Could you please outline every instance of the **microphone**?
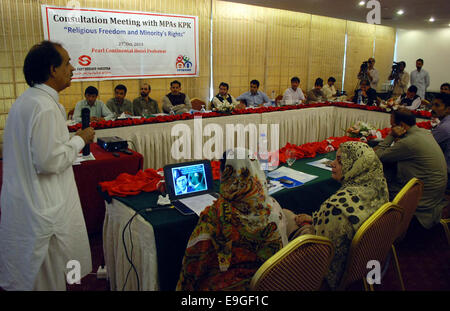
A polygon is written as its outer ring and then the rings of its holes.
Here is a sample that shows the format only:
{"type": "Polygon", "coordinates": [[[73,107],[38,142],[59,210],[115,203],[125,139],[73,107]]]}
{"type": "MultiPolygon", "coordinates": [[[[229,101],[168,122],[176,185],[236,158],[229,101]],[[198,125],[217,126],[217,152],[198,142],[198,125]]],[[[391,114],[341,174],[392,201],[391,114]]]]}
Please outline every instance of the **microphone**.
{"type": "MultiPolygon", "coordinates": [[[[90,109],[88,108],[83,108],[81,113],[82,123],[82,129],[88,128],[90,125],[90,109]]],[[[90,144],[86,144],[84,148],[83,149],[83,156],[86,156],[90,154],[90,144]]]]}

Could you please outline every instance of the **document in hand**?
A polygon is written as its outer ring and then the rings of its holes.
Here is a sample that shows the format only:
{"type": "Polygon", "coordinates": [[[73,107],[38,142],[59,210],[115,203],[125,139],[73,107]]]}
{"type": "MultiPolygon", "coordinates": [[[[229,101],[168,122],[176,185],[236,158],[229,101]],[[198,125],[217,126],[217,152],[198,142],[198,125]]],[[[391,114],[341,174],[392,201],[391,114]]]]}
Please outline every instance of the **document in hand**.
{"type": "Polygon", "coordinates": [[[283,183],[283,186],[289,188],[296,187],[313,180],[319,176],[317,176],[308,174],[286,167],[281,167],[267,174],[268,177],[274,179],[278,181],[281,179],[282,180],[289,180],[293,182],[292,184],[288,183],[283,183]]]}
{"type": "Polygon", "coordinates": [[[85,156],[82,155],[82,153],[79,153],[77,158],[75,160],[73,164],[74,165],[81,165],[81,163],[85,161],[96,160],[94,156],[91,151],[91,153],[89,155],[85,156]]]}

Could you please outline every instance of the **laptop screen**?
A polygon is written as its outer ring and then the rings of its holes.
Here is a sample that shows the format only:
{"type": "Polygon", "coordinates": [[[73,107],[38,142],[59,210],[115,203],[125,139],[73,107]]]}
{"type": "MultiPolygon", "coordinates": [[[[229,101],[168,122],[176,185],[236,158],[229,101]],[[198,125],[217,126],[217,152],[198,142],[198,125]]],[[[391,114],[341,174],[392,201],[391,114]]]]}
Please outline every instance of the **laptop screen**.
{"type": "Polygon", "coordinates": [[[212,174],[210,162],[206,160],[199,161],[184,163],[174,164],[164,167],[164,173],[167,191],[171,200],[178,199],[213,192],[212,174]]]}
{"type": "Polygon", "coordinates": [[[205,171],[204,164],[198,164],[194,165],[184,166],[176,168],[172,168],[172,180],[174,187],[175,191],[175,195],[179,195],[197,192],[207,190],[207,185],[205,179],[205,171]]]}

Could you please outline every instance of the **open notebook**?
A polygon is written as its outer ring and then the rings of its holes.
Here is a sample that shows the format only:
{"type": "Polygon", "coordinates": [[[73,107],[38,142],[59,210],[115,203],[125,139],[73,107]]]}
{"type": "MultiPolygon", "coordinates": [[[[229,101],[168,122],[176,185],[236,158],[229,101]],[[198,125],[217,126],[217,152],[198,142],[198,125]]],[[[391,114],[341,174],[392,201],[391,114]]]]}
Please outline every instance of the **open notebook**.
{"type": "Polygon", "coordinates": [[[195,214],[199,215],[205,208],[213,203],[219,195],[214,191],[212,172],[210,162],[207,160],[202,160],[200,161],[196,161],[184,163],[172,164],[164,167],[164,172],[166,187],[171,202],[178,211],[184,215],[195,214]]]}

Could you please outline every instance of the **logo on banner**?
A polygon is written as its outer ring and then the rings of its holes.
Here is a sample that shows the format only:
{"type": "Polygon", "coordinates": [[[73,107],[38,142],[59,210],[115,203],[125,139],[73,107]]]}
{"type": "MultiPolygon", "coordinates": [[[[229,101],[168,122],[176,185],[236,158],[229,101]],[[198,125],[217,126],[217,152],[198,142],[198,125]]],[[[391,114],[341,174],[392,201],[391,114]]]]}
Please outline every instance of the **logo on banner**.
{"type": "Polygon", "coordinates": [[[87,66],[91,64],[91,57],[87,55],[83,55],[78,58],[78,63],[82,66],[87,66]]]}
{"type": "Polygon", "coordinates": [[[191,71],[192,69],[192,63],[187,55],[179,55],[176,60],[176,65],[177,71],[191,71]]]}

